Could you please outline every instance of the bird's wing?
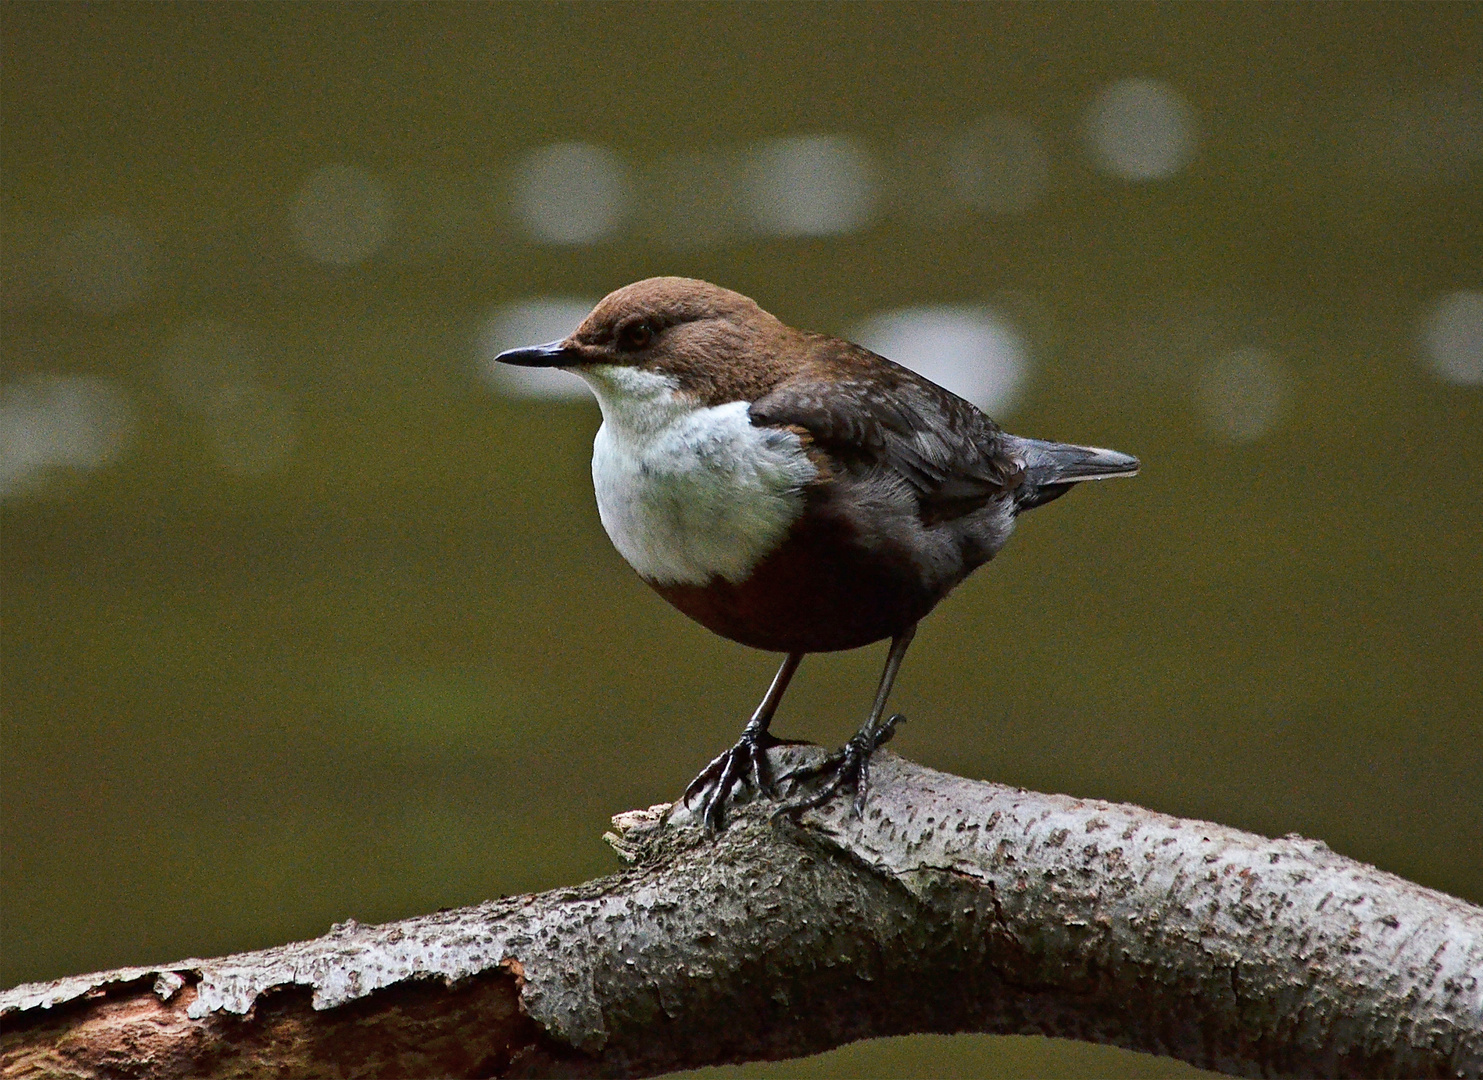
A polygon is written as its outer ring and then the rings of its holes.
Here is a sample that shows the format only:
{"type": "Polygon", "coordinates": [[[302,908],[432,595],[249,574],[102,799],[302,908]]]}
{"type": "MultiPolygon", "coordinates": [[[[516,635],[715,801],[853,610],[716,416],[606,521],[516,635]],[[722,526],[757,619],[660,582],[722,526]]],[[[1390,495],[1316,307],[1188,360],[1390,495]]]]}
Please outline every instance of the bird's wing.
{"type": "Polygon", "coordinates": [[[799,427],[808,433],[814,445],[847,467],[882,467],[900,476],[916,493],[924,520],[948,520],[977,509],[994,496],[1013,490],[1022,481],[1022,468],[1008,455],[1004,432],[972,404],[903,367],[857,346],[827,338],[830,348],[822,361],[809,364],[752,404],[749,413],[753,425],[799,427]]]}

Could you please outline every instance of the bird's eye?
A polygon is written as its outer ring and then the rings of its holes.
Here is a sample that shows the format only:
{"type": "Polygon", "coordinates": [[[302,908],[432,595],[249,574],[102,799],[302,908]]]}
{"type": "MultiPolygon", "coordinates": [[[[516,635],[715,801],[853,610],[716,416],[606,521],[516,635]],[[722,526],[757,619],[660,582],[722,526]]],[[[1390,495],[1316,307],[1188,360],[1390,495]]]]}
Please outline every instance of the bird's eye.
{"type": "Polygon", "coordinates": [[[619,329],[617,335],[617,343],[620,348],[626,351],[634,351],[642,349],[649,345],[655,336],[653,328],[648,322],[640,320],[623,325],[619,329]]]}

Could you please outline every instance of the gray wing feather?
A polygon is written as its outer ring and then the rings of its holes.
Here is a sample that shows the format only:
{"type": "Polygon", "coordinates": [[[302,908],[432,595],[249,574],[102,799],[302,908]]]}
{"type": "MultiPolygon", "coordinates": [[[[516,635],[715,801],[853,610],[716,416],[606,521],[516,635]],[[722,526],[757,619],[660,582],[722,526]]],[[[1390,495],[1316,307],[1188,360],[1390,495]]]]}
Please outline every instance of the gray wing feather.
{"type": "Polygon", "coordinates": [[[970,403],[893,362],[866,353],[876,363],[868,378],[845,376],[825,379],[804,372],[753,403],[749,412],[753,425],[796,426],[808,431],[814,443],[846,468],[884,468],[900,476],[917,495],[924,520],[947,520],[974,511],[995,496],[1011,491],[1022,481],[1022,471],[1006,451],[1006,437],[1000,427],[970,403]]]}

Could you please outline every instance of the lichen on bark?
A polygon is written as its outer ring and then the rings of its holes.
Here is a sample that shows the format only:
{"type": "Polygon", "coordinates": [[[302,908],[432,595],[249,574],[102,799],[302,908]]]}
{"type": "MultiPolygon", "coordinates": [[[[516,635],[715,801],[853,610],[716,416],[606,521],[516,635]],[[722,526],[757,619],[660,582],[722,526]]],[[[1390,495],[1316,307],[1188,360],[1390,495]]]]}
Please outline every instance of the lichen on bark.
{"type": "MultiPolygon", "coordinates": [[[[800,1056],[866,1037],[917,1032],[1037,1033],[1114,1044],[1232,1073],[1279,1075],[1483,1075],[1483,910],[1337,855],[1315,840],[1266,838],[1133,807],[1029,792],[950,776],[880,753],[863,818],[841,800],[792,821],[763,804],[737,807],[731,828],[710,839],[680,806],[619,815],[611,839],[630,867],[579,886],[376,926],[342,923],[321,938],[239,956],[130,969],[12,989],[0,996],[0,1069],[7,1075],[246,1076],[332,1072],[350,1075],[646,1075],[698,1065],[800,1056]]],[[[779,775],[820,751],[792,745],[771,750],[779,775]]]]}

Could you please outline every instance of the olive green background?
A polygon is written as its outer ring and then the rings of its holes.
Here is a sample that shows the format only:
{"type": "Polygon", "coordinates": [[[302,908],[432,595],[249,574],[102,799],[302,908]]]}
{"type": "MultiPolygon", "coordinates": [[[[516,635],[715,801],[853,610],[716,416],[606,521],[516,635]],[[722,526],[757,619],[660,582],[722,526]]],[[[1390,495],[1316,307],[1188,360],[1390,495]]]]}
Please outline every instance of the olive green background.
{"type": "MultiPolygon", "coordinates": [[[[1049,791],[1120,800],[1276,835],[1294,831],[1427,885],[1483,902],[1483,390],[1439,381],[1424,362],[1417,329],[1437,296],[1483,285],[1483,179],[1476,155],[1451,168],[1367,168],[1353,149],[1373,95],[1451,87],[1476,109],[1483,24],[1478,5],[1310,6],[7,5],[3,19],[4,381],[64,372],[116,379],[136,410],[133,443],[106,469],[60,474],[3,503],[3,876],[0,982],[252,948],[319,933],[346,917],[372,922],[580,880],[616,868],[600,837],[611,813],[668,799],[736,734],[776,661],[709,635],[650,595],[611,548],[596,517],[587,469],[595,406],[499,397],[477,376],[477,327],[494,305],[537,294],[594,296],[651,273],[694,274],[746,292],[789,323],[835,332],[884,307],[981,299],[1019,312],[1036,366],[1006,425],[1018,433],[1118,447],[1144,459],[1139,479],[1083,489],[1025,519],[1007,549],[924,622],[892,701],[908,718],[893,749],[935,767],[1049,791]],[[524,238],[501,201],[503,178],[531,147],[572,139],[609,147],[639,172],[656,156],[795,133],[846,133],[878,153],[1005,109],[1030,117],[1045,137],[1050,183],[1028,214],[925,220],[904,199],[849,236],[737,238],[678,252],[637,228],[590,247],[552,248],[524,238]],[[278,467],[246,477],[219,468],[203,425],[161,388],[159,358],[174,334],[202,319],[242,328],[259,343],[260,378],[291,411],[297,441],[278,467]],[[1082,116],[1107,83],[1131,75],[1160,79],[1186,98],[1199,124],[1198,155],[1178,177],[1138,185],[1093,169],[1081,136],[1082,116]],[[117,314],[81,313],[23,275],[77,220],[104,213],[135,222],[159,253],[147,298],[117,314]],[[403,212],[383,249],[348,269],[313,263],[294,248],[289,207],[307,176],[336,162],[382,177],[403,212]],[[1254,443],[1213,437],[1192,402],[1203,361],[1242,346],[1277,356],[1290,382],[1284,418],[1254,443]],[[475,208],[439,232],[438,206],[475,208]]],[[[747,1067],[739,1075],[1190,1075],[1174,1062],[1043,1040],[961,1037],[864,1044],[809,1062],[747,1067]]],[[[882,647],[807,660],[776,725],[782,735],[839,743],[862,718],[884,653],[882,647]]]]}

